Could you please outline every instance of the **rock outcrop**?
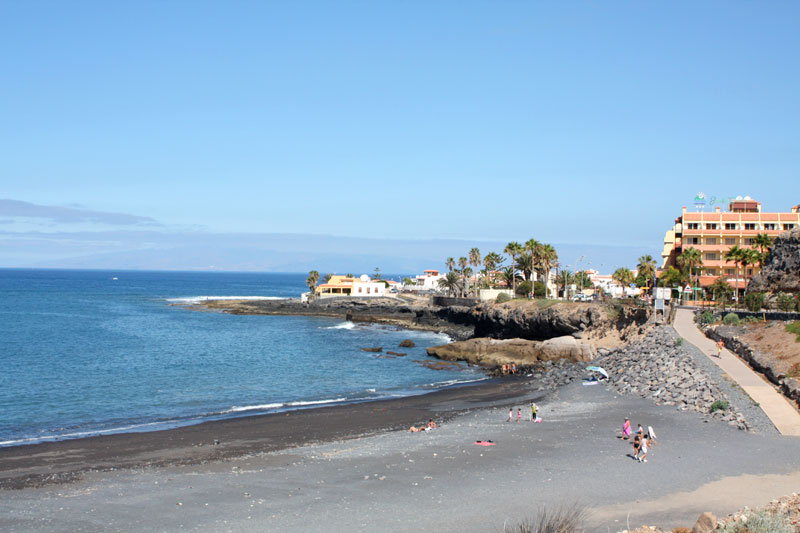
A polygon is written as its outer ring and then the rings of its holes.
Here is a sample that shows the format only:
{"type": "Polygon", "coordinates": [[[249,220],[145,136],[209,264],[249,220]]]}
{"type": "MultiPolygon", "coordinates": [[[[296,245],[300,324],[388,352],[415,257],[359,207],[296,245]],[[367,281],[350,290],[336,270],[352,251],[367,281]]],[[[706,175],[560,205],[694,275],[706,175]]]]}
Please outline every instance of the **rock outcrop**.
{"type": "Polygon", "coordinates": [[[477,338],[428,348],[427,353],[440,359],[466,361],[472,364],[491,367],[513,362],[519,365],[531,365],[540,361],[550,361],[563,359],[572,362],[582,362],[589,361],[597,354],[590,344],[579,341],[571,336],[563,336],[543,341],[534,341],[522,339],[506,339],[502,340],[487,338],[477,338]]]}
{"type": "Polygon", "coordinates": [[[762,292],[784,292],[797,294],[800,290],[800,226],[775,237],[771,252],[765,260],[760,273],[752,278],[748,290],[762,292]]]}

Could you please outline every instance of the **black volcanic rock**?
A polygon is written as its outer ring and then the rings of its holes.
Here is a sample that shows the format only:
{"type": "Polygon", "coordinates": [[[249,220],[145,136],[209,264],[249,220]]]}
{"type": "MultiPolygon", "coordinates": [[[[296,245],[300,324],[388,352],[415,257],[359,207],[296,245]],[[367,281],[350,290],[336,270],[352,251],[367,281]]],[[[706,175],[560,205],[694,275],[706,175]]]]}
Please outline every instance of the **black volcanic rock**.
{"type": "Polygon", "coordinates": [[[765,260],[760,273],[752,278],[748,290],[762,292],[781,292],[796,293],[800,292],[800,226],[775,237],[773,248],[765,260]]]}

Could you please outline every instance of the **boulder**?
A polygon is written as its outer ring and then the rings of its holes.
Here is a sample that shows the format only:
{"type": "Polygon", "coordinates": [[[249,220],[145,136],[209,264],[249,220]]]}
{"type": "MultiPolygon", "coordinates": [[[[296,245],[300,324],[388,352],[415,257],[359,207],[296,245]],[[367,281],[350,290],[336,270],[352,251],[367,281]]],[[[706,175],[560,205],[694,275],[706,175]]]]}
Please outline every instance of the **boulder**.
{"type": "Polygon", "coordinates": [[[692,529],[692,533],[709,533],[715,529],[717,525],[717,521],[716,517],[713,513],[709,512],[703,512],[700,516],[696,522],[692,529]]]}
{"type": "Polygon", "coordinates": [[[513,362],[520,365],[529,365],[539,361],[552,361],[564,359],[573,362],[583,362],[591,360],[595,354],[594,348],[589,344],[578,340],[570,336],[564,336],[542,342],[522,339],[509,339],[501,340],[486,338],[478,338],[456,342],[445,345],[429,347],[426,353],[444,360],[461,360],[485,366],[494,366],[513,362]]]}
{"type": "Polygon", "coordinates": [[[377,353],[378,352],[382,352],[382,347],[370,347],[366,348],[360,348],[360,350],[367,352],[377,353]]]}
{"type": "Polygon", "coordinates": [[[406,340],[401,341],[399,345],[399,347],[404,347],[406,348],[415,347],[415,343],[412,340],[408,339],[404,339],[406,340]]]}

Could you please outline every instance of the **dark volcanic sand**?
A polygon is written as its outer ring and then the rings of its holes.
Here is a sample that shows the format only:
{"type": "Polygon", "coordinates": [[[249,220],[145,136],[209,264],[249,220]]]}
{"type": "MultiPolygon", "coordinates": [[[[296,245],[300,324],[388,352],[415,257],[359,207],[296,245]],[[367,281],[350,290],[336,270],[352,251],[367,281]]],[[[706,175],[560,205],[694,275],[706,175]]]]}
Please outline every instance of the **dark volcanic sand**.
{"type": "Polygon", "coordinates": [[[520,378],[509,378],[450,388],[423,395],[375,402],[368,402],[228,419],[161,431],[108,435],[14,447],[0,448],[0,489],[15,489],[73,481],[80,478],[87,471],[120,469],[148,466],[193,465],[309,444],[358,437],[390,430],[405,429],[433,418],[440,422],[462,411],[526,394],[533,399],[527,380],[520,378]]]}

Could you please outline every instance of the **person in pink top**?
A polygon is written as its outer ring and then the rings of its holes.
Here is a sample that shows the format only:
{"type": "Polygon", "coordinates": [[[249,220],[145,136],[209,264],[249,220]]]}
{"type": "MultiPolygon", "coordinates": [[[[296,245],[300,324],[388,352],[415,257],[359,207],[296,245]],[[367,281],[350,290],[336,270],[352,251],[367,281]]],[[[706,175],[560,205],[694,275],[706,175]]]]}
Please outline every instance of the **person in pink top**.
{"type": "Polygon", "coordinates": [[[628,418],[626,418],[623,425],[622,430],[623,436],[623,440],[627,440],[630,438],[632,430],[631,431],[631,426],[630,422],[628,418]]]}

